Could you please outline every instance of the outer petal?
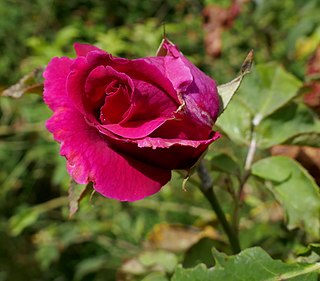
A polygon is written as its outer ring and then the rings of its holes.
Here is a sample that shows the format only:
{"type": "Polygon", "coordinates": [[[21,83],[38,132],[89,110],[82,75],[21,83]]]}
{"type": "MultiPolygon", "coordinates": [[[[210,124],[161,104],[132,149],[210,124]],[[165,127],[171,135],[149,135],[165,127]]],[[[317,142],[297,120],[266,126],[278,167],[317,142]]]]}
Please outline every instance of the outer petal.
{"type": "Polygon", "coordinates": [[[118,139],[114,141],[114,146],[119,150],[135,158],[139,158],[140,160],[155,166],[162,167],[166,169],[187,169],[191,168],[205,151],[211,143],[220,137],[220,134],[216,132],[212,132],[211,136],[205,140],[189,140],[173,139],[153,138],[147,137],[140,140],[131,140],[130,142],[118,139]]]}
{"type": "Polygon", "coordinates": [[[187,89],[183,97],[186,104],[185,108],[189,114],[202,123],[212,127],[216,120],[218,116],[220,103],[216,85],[215,81],[213,80],[202,72],[192,64],[190,62],[186,61],[189,65],[192,74],[194,78],[193,82],[187,89]]]}
{"type": "Polygon", "coordinates": [[[49,107],[50,109],[55,110],[61,106],[65,106],[70,103],[70,99],[66,96],[65,91],[67,77],[70,71],[70,67],[73,62],[73,60],[66,57],[61,58],[53,58],[48,65],[43,75],[45,79],[44,86],[44,92],[43,97],[45,102],[49,107]]]}
{"type": "Polygon", "coordinates": [[[167,50],[166,58],[167,62],[166,66],[169,79],[175,84],[180,86],[183,90],[182,95],[185,105],[183,108],[185,114],[190,115],[191,119],[198,120],[199,123],[212,127],[218,116],[220,102],[215,81],[205,74],[184,57],[177,47],[168,41],[164,41],[163,48],[167,50]],[[174,60],[182,60],[184,67],[189,69],[192,80],[188,75],[190,83],[181,83],[179,79],[181,69],[176,71],[169,61],[174,60]]]}
{"type": "Polygon", "coordinates": [[[118,153],[108,146],[107,141],[92,127],[87,124],[81,114],[75,108],[60,108],[47,123],[47,127],[54,135],[55,140],[61,143],[61,149],[60,153],[67,158],[67,167],[70,174],[78,183],[85,184],[92,180],[96,191],[107,197],[117,199],[123,201],[135,201],[158,192],[162,186],[170,180],[171,175],[171,171],[167,169],[163,169],[154,167],[118,153]]]}
{"type": "Polygon", "coordinates": [[[206,150],[211,143],[219,138],[220,134],[216,132],[213,132],[209,139],[203,140],[184,140],[174,139],[152,138],[147,137],[147,138],[141,140],[137,140],[137,144],[141,152],[139,153],[141,158],[145,157],[146,161],[152,163],[161,167],[165,167],[173,169],[189,169],[197,162],[199,158],[206,150]]]}
{"type": "Polygon", "coordinates": [[[86,56],[89,52],[94,51],[100,51],[104,53],[104,51],[95,46],[88,44],[84,44],[75,42],[77,43],[74,44],[74,48],[76,52],[77,56],[86,56]]]}
{"type": "Polygon", "coordinates": [[[172,120],[169,120],[150,135],[151,138],[174,139],[185,140],[207,140],[212,133],[211,127],[203,126],[199,126],[199,124],[190,118],[185,118],[188,116],[179,115],[181,116],[176,116],[176,118],[172,120]]]}
{"type": "MultiPolygon", "coordinates": [[[[84,101],[85,95],[85,84],[87,77],[92,69],[88,65],[85,57],[78,57],[73,63],[70,68],[70,72],[68,76],[67,82],[66,84],[67,94],[69,98],[77,109],[86,117],[86,102],[84,101]]],[[[93,123],[94,118],[87,116],[93,123]]]]}

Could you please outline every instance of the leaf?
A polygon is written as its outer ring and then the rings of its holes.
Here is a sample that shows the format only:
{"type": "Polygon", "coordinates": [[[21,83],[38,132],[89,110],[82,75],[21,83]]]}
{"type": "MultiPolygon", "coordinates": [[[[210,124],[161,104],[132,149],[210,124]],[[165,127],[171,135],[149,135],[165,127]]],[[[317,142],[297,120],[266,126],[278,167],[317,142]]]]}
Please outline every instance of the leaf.
{"type": "Polygon", "coordinates": [[[263,159],[255,163],[252,167],[252,174],[264,179],[272,181],[272,185],[270,185],[270,189],[276,198],[282,205],[286,212],[288,228],[293,229],[297,227],[304,228],[306,232],[316,237],[320,238],[320,196],[319,189],[314,180],[300,164],[292,159],[284,156],[276,156],[263,159]]]}
{"type": "Polygon", "coordinates": [[[144,277],[141,281],[168,281],[168,279],[165,275],[165,273],[159,272],[153,272],[144,277]]]}
{"type": "Polygon", "coordinates": [[[16,236],[20,235],[23,230],[28,227],[34,224],[38,219],[41,214],[40,210],[36,208],[20,208],[22,209],[18,211],[18,213],[11,217],[9,221],[9,225],[10,233],[12,236],[16,236]]]}
{"type": "Polygon", "coordinates": [[[220,97],[221,108],[220,113],[221,114],[226,108],[234,95],[238,89],[244,76],[248,73],[250,72],[253,62],[253,50],[251,50],[248,54],[241,67],[240,75],[231,81],[225,84],[220,85],[216,88],[218,88],[218,93],[220,97]]]}
{"type": "Polygon", "coordinates": [[[228,154],[220,153],[215,155],[210,159],[210,160],[213,168],[226,173],[238,175],[239,173],[239,167],[235,160],[229,155],[228,154]]]}
{"type": "Polygon", "coordinates": [[[178,262],[177,256],[169,251],[159,250],[144,250],[136,257],[126,260],[121,266],[118,273],[121,275],[123,280],[132,280],[134,276],[139,276],[144,275],[148,273],[155,272],[160,272],[164,274],[169,273],[173,273],[174,270],[178,262]]]}
{"type": "Polygon", "coordinates": [[[177,265],[178,261],[176,255],[172,253],[166,251],[160,250],[156,251],[146,251],[140,254],[139,258],[138,259],[140,263],[144,266],[149,268],[154,267],[158,267],[156,268],[161,269],[166,272],[173,272],[176,265],[177,265]]]}
{"type": "Polygon", "coordinates": [[[43,214],[53,209],[63,206],[67,203],[66,197],[58,197],[53,199],[52,199],[41,204],[31,207],[26,207],[24,206],[17,211],[17,213],[12,216],[9,221],[9,231],[12,236],[16,236],[20,235],[23,230],[28,227],[32,226],[39,218],[43,214]]]}
{"type": "Polygon", "coordinates": [[[198,242],[203,235],[200,229],[193,227],[187,227],[182,225],[174,224],[170,224],[164,223],[155,225],[151,232],[148,235],[148,247],[158,249],[163,249],[174,252],[182,252],[186,250],[193,245],[198,242]]]}
{"type": "Polygon", "coordinates": [[[184,256],[183,265],[185,267],[192,267],[197,265],[198,264],[203,263],[207,266],[213,266],[213,262],[211,250],[213,247],[226,246],[220,241],[215,239],[207,238],[209,237],[205,237],[201,239],[197,242],[197,243],[190,247],[186,252],[184,256]]]}
{"type": "Polygon", "coordinates": [[[316,147],[320,148],[320,143],[319,141],[320,137],[320,133],[301,133],[303,134],[299,134],[287,140],[286,143],[289,144],[295,145],[306,146],[316,147]]]}
{"type": "Polygon", "coordinates": [[[42,74],[44,70],[44,68],[43,67],[39,67],[34,70],[20,79],[19,82],[3,91],[1,95],[15,98],[19,98],[25,94],[28,93],[37,93],[41,94],[43,91],[43,79],[42,74]]]}
{"type": "Polygon", "coordinates": [[[98,256],[96,257],[88,258],[81,261],[76,267],[76,271],[74,280],[83,280],[83,278],[87,275],[91,273],[94,273],[106,268],[106,265],[108,265],[108,259],[104,256],[98,256]]]}
{"type": "Polygon", "coordinates": [[[38,247],[38,249],[36,253],[36,257],[40,264],[42,270],[48,270],[54,261],[56,261],[59,259],[60,255],[58,247],[56,247],[56,245],[49,243],[45,244],[40,246],[42,247],[38,247]]]}
{"type": "Polygon", "coordinates": [[[91,184],[83,185],[79,185],[77,184],[72,180],[70,184],[68,192],[69,208],[69,218],[73,218],[72,217],[77,211],[78,210],[80,201],[91,191],[92,191],[92,187],[91,184]]]}
{"type": "Polygon", "coordinates": [[[300,250],[298,254],[302,256],[307,256],[311,255],[312,252],[314,252],[319,255],[320,255],[320,243],[312,243],[308,245],[309,246],[305,248],[301,250],[300,250]]]}
{"type": "MultiPolygon", "coordinates": [[[[191,269],[184,269],[181,265],[177,267],[173,276],[171,280],[174,281],[210,281],[215,280],[213,274],[215,273],[212,271],[207,269],[207,267],[203,264],[199,264],[199,265],[191,269]]],[[[226,281],[228,280],[223,280],[226,281]]]]}
{"type": "Polygon", "coordinates": [[[311,110],[303,104],[299,104],[291,103],[277,111],[263,120],[255,129],[256,135],[257,143],[260,148],[268,148],[272,146],[286,142],[296,136],[304,134],[310,136],[313,134],[320,134],[320,121],[317,119],[315,117],[311,110]]]}
{"type": "Polygon", "coordinates": [[[256,125],[264,118],[283,106],[295,97],[298,92],[298,90],[302,84],[299,80],[276,63],[265,64],[257,65],[252,72],[252,73],[243,83],[238,94],[253,114],[256,125]]]}
{"type": "Polygon", "coordinates": [[[216,123],[217,126],[227,134],[232,141],[238,144],[242,144],[249,145],[251,136],[251,131],[252,125],[251,125],[253,117],[249,109],[241,100],[237,94],[229,105],[226,111],[221,114],[216,123]]]}
{"type": "Polygon", "coordinates": [[[252,73],[243,83],[237,94],[228,108],[218,119],[216,125],[228,135],[237,144],[249,146],[254,134],[255,135],[257,147],[262,148],[268,148],[274,145],[282,143],[300,134],[307,134],[316,133],[320,131],[320,123],[315,117],[311,110],[302,104],[289,103],[296,95],[301,84],[297,79],[277,64],[274,63],[270,64],[256,66],[252,73]]]}
{"type": "Polygon", "coordinates": [[[273,260],[263,249],[256,247],[254,248],[249,248],[234,256],[227,256],[214,249],[213,254],[217,265],[214,268],[208,269],[203,265],[201,264],[194,268],[190,269],[185,269],[180,266],[176,268],[172,281],[237,281],[244,281],[248,280],[253,281],[277,281],[281,280],[310,281],[317,281],[317,275],[316,271],[320,269],[320,263],[310,264],[301,264],[297,263],[289,264],[284,263],[278,260],[273,260]]]}

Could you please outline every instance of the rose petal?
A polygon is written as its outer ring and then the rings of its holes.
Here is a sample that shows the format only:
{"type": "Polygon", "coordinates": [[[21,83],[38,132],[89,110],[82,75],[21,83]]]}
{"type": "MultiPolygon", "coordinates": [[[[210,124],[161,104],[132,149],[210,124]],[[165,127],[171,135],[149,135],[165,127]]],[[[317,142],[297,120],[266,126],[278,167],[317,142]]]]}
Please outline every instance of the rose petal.
{"type": "Polygon", "coordinates": [[[95,46],[89,44],[85,44],[76,42],[75,44],[74,42],[74,48],[76,52],[77,56],[86,56],[89,52],[94,51],[100,51],[104,53],[106,52],[102,50],[95,46]]]}
{"type": "Polygon", "coordinates": [[[82,116],[76,109],[68,107],[57,111],[52,118],[47,121],[47,127],[54,135],[55,140],[61,143],[61,148],[60,153],[68,159],[67,165],[68,171],[75,181],[82,184],[92,181],[96,191],[107,197],[117,199],[123,201],[135,201],[158,192],[162,186],[170,180],[171,174],[171,170],[158,168],[141,162],[128,157],[114,151],[95,129],[87,124],[82,116]]]}
{"type": "Polygon", "coordinates": [[[188,119],[186,115],[177,115],[175,119],[169,120],[156,130],[149,136],[152,138],[174,139],[185,140],[205,140],[209,138],[212,132],[211,127],[205,126],[199,126],[199,124],[192,119],[188,119]]]}
{"type": "Polygon", "coordinates": [[[90,51],[86,57],[82,56],[76,58],[70,68],[70,73],[67,80],[67,89],[68,95],[70,99],[77,109],[92,123],[96,123],[96,118],[92,113],[87,111],[86,106],[88,106],[86,96],[84,95],[85,91],[85,85],[87,78],[91,71],[100,66],[106,66],[110,55],[103,51],[90,51]],[[88,58],[93,56],[98,59],[94,61],[91,60],[90,63],[88,58]]]}
{"type": "Polygon", "coordinates": [[[163,148],[168,148],[174,146],[190,147],[197,148],[200,146],[209,144],[216,140],[221,136],[218,132],[213,132],[213,134],[211,138],[207,140],[201,140],[173,139],[155,138],[147,137],[143,139],[139,140],[136,140],[136,142],[140,148],[151,147],[152,149],[163,148]]]}
{"type": "MultiPolygon", "coordinates": [[[[104,63],[104,65],[108,65],[110,66],[119,72],[122,72],[126,74],[134,80],[144,81],[155,86],[161,90],[168,95],[168,98],[171,98],[179,107],[180,103],[177,94],[171,82],[166,75],[164,62],[164,58],[160,57],[153,57],[141,58],[132,60],[128,60],[123,58],[114,57],[107,53],[103,54],[98,52],[90,52],[87,56],[87,60],[89,64],[95,65],[104,63]]],[[[177,68],[184,65],[174,62],[177,68]]]]}
{"type": "Polygon", "coordinates": [[[151,120],[135,121],[129,122],[125,122],[125,124],[120,124],[122,123],[117,124],[99,125],[100,124],[95,125],[99,130],[100,132],[104,134],[109,135],[108,131],[123,138],[134,139],[142,138],[147,136],[157,129],[158,128],[169,119],[166,117],[158,117],[158,118],[151,120]]]}
{"type": "Polygon", "coordinates": [[[53,58],[48,65],[43,75],[45,79],[44,84],[44,92],[43,97],[45,102],[49,107],[50,109],[55,110],[60,107],[67,105],[65,104],[70,104],[70,100],[66,96],[65,94],[66,80],[69,73],[71,64],[72,64],[73,60],[66,57],[60,58],[53,58]]]}
{"type": "Polygon", "coordinates": [[[125,112],[131,108],[131,96],[134,89],[134,85],[130,77],[129,77],[123,73],[119,73],[109,66],[100,65],[90,72],[85,83],[85,93],[84,97],[87,101],[85,102],[86,112],[99,113],[101,117],[113,123],[121,121],[124,117],[125,112]],[[106,91],[115,81],[121,88],[119,92],[110,95],[106,91]]]}
{"type": "Polygon", "coordinates": [[[132,100],[134,107],[130,114],[128,118],[129,121],[137,120],[150,119],[154,119],[161,116],[163,117],[174,118],[173,113],[177,110],[178,106],[173,100],[168,97],[168,94],[160,89],[155,85],[144,81],[138,80],[134,80],[135,89],[134,94],[132,100]]]}
{"type": "MultiPolygon", "coordinates": [[[[70,72],[67,79],[66,87],[68,96],[72,102],[75,107],[85,116],[87,115],[86,113],[84,97],[85,89],[85,82],[87,77],[92,69],[88,64],[85,57],[77,57],[74,61],[70,68],[70,72]]],[[[94,118],[89,116],[90,121],[94,122],[94,118]]]]}
{"type": "Polygon", "coordinates": [[[125,119],[117,124],[109,124],[98,126],[102,133],[105,129],[121,137],[132,139],[143,138],[149,135],[167,121],[174,118],[174,113],[177,109],[177,105],[170,99],[168,99],[167,95],[153,85],[147,83],[142,81],[138,81],[134,80],[134,84],[135,90],[131,98],[132,105],[125,119]]]}
{"type": "Polygon", "coordinates": [[[178,93],[182,93],[186,91],[187,87],[192,83],[194,78],[193,77],[188,66],[185,63],[183,59],[184,58],[183,56],[175,46],[170,45],[170,48],[168,45],[168,52],[166,56],[164,57],[165,61],[165,68],[166,74],[169,78],[173,85],[175,89],[178,93]]]}
{"type": "MultiPolygon", "coordinates": [[[[168,50],[168,55],[165,57],[167,61],[166,67],[168,68],[167,74],[170,80],[176,85],[181,85],[178,87],[183,88],[182,97],[185,103],[183,109],[185,114],[190,115],[191,119],[198,120],[199,123],[212,127],[218,116],[219,110],[219,98],[215,81],[205,74],[184,57],[175,45],[166,40],[163,44],[163,47],[168,50]],[[184,67],[189,69],[190,73],[193,78],[189,84],[181,82],[179,78],[182,74],[178,72],[181,71],[172,66],[171,61],[175,59],[183,61],[184,67]]],[[[190,82],[190,76],[185,80],[190,82]]]]}
{"type": "MultiPolygon", "coordinates": [[[[81,93],[85,93],[85,83],[86,79],[92,70],[98,67],[107,65],[116,71],[121,72],[127,75],[135,81],[141,81],[154,87],[153,91],[156,91],[155,95],[148,95],[144,93],[145,87],[140,92],[142,95],[140,100],[145,100],[147,96],[151,100],[165,100],[167,107],[161,102],[163,104],[162,108],[166,108],[167,112],[165,113],[166,117],[168,111],[173,111],[177,109],[180,104],[172,98],[174,92],[177,100],[177,96],[169,80],[164,77],[157,67],[149,63],[143,59],[130,61],[122,58],[113,58],[110,54],[94,51],[88,53],[86,57],[78,57],[71,66],[71,71],[68,77],[67,85],[68,95],[76,107],[82,114],[86,116],[91,123],[96,123],[94,115],[88,115],[88,111],[86,108],[87,102],[81,93]]],[[[145,132],[142,136],[137,130],[137,135],[134,137],[142,137],[148,134],[158,127],[167,119],[162,116],[148,125],[146,126],[150,128],[150,132],[145,132]],[[151,128],[151,124],[156,127],[151,128]]],[[[131,129],[141,123],[143,123],[135,121],[122,126],[113,126],[112,131],[119,130],[127,128],[131,129]]],[[[155,105],[153,107],[146,103],[144,108],[149,110],[149,112],[154,112],[155,105]]],[[[143,83],[136,83],[142,88],[143,83]]],[[[137,101],[133,100],[133,104],[135,102],[140,103],[137,101]]],[[[120,130],[117,134],[121,134],[120,130]]],[[[130,136],[129,134],[124,137],[130,136]]]]}
{"type": "Polygon", "coordinates": [[[185,108],[190,115],[191,115],[193,119],[198,120],[202,123],[212,127],[216,120],[218,116],[220,103],[218,94],[216,84],[211,78],[207,76],[189,62],[192,74],[194,77],[194,82],[187,88],[186,92],[183,96],[186,105],[185,108]]]}
{"type": "Polygon", "coordinates": [[[147,137],[141,140],[132,140],[129,142],[122,140],[118,140],[114,142],[114,146],[118,149],[143,161],[152,165],[169,169],[190,169],[213,141],[217,140],[220,136],[220,134],[216,132],[212,132],[210,138],[205,140],[187,140],[173,139],[153,138],[147,137]]]}

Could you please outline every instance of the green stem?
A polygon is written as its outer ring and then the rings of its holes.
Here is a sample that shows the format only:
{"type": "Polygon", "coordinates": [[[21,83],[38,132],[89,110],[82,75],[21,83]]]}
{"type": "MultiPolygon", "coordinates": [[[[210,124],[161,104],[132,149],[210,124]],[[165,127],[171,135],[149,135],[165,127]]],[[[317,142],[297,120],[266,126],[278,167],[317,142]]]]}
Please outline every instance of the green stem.
{"type": "Polygon", "coordinates": [[[203,162],[201,160],[197,168],[197,171],[201,181],[200,190],[204,195],[210,204],[223,228],[227,236],[234,254],[239,253],[241,250],[239,240],[237,235],[232,228],[227,220],[225,215],[218,201],[213,189],[213,183],[208,171],[203,162]]]}

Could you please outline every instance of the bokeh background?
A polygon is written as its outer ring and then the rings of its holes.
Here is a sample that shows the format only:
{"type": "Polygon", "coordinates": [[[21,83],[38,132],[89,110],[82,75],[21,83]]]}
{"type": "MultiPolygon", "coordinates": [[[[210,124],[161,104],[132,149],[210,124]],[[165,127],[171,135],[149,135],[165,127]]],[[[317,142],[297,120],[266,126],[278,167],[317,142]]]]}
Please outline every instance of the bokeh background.
{"type": "MultiPolygon", "coordinates": [[[[172,181],[157,194],[144,200],[129,204],[107,199],[93,193],[82,200],[78,212],[69,219],[68,190],[72,183],[65,169],[65,160],[58,155],[58,146],[43,126],[50,114],[39,93],[25,95],[18,99],[7,97],[0,97],[0,281],[39,280],[67,281],[72,280],[168,280],[176,264],[181,262],[186,267],[202,262],[212,266],[210,249],[213,245],[226,253],[230,252],[208,203],[196,187],[197,177],[192,178],[186,192],[182,190],[183,175],[175,173],[172,181]]],[[[154,55],[165,33],[191,61],[221,84],[230,81],[238,72],[243,61],[250,49],[255,49],[255,64],[274,61],[307,84],[310,75],[310,60],[314,57],[320,41],[320,2],[316,0],[142,0],[33,0],[0,0],[0,90],[4,90],[38,67],[42,67],[54,56],[74,56],[72,45],[76,41],[94,44],[117,56],[132,58],[154,55]]],[[[292,249],[306,237],[303,232],[288,231],[283,223],[283,213],[270,193],[256,189],[257,196],[248,197],[242,215],[247,218],[247,224],[240,233],[243,247],[259,245],[267,249],[273,257],[289,259],[292,249]]],[[[319,173],[319,153],[313,151],[308,159],[300,159],[316,178],[319,173]]],[[[319,94],[313,93],[303,100],[319,113],[319,94]]],[[[219,197],[227,213],[231,207],[231,197],[220,191],[219,197]]],[[[228,180],[214,168],[212,174],[216,181],[228,180]]],[[[225,140],[217,144],[223,151],[234,144],[225,145],[225,140]]],[[[297,159],[299,153],[290,149],[286,152],[297,159]]],[[[237,151],[240,156],[242,151],[240,146],[237,151]]]]}

